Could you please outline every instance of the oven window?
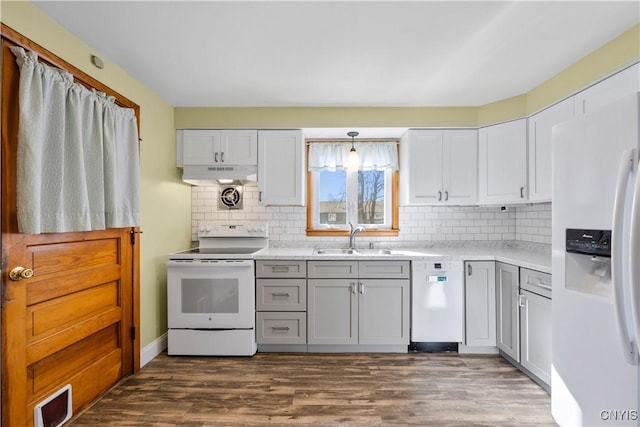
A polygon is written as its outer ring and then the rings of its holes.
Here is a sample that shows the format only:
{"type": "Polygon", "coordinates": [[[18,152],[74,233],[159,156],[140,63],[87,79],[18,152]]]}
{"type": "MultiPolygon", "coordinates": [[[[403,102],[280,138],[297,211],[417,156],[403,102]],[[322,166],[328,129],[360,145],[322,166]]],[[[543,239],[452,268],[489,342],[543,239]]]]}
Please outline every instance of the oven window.
{"type": "Polygon", "coordinates": [[[239,281],[236,279],[182,279],[181,289],[182,313],[239,313],[239,281]]]}

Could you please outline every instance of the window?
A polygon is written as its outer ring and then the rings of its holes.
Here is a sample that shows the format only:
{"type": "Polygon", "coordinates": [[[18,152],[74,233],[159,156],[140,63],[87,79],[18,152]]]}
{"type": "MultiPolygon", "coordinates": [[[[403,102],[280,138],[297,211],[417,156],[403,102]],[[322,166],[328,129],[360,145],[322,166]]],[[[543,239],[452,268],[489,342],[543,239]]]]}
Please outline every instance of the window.
{"type": "Polygon", "coordinates": [[[350,172],[343,167],[351,144],[332,142],[310,142],[308,153],[309,170],[308,174],[309,188],[308,194],[307,235],[342,235],[349,229],[348,223],[365,226],[368,235],[397,235],[397,204],[397,142],[381,142],[359,143],[355,146],[360,158],[361,170],[350,172]]]}

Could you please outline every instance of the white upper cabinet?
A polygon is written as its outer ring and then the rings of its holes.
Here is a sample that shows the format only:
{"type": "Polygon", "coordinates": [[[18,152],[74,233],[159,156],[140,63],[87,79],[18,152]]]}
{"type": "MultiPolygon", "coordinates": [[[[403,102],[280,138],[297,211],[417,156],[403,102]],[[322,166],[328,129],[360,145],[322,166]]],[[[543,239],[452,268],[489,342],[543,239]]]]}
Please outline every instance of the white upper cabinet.
{"type": "Polygon", "coordinates": [[[257,130],[221,130],[207,129],[201,130],[188,129],[178,130],[177,139],[177,166],[181,167],[187,165],[257,165],[257,130]]]}
{"type": "Polygon", "coordinates": [[[408,130],[402,137],[400,149],[401,201],[402,205],[464,204],[474,204],[477,200],[477,130],[408,130]]]}
{"type": "Polygon", "coordinates": [[[478,134],[477,130],[449,130],[444,132],[444,147],[443,151],[444,167],[443,179],[444,201],[450,204],[472,204],[477,202],[478,188],[478,134]]]}
{"type": "Polygon", "coordinates": [[[544,110],[533,116],[529,120],[528,130],[529,134],[528,146],[529,184],[529,201],[536,202],[546,202],[551,201],[552,194],[552,190],[551,186],[552,182],[551,170],[552,152],[552,127],[560,123],[573,119],[574,115],[574,98],[569,98],[544,110]]]}
{"type": "Polygon", "coordinates": [[[527,201],[527,119],[520,119],[505,123],[482,128],[479,131],[479,204],[495,204],[518,203],[527,201]]]}
{"type": "Polygon", "coordinates": [[[304,138],[301,130],[259,130],[258,135],[258,184],[260,193],[259,198],[260,202],[265,205],[293,205],[304,206],[306,202],[306,180],[304,138]]]}
{"type": "Polygon", "coordinates": [[[640,91],[640,64],[636,64],[613,75],[599,83],[575,95],[575,100],[576,116],[586,114],[627,95],[640,91]]]}
{"type": "Polygon", "coordinates": [[[220,142],[220,162],[232,165],[256,165],[258,158],[258,134],[257,130],[222,130],[220,142]]]}

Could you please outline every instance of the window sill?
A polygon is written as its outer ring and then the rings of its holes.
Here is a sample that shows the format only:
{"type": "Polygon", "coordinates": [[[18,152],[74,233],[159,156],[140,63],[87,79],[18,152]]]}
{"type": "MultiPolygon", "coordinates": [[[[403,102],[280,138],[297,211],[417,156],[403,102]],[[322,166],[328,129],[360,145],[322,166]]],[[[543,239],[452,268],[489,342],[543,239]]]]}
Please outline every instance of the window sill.
{"type": "MultiPolygon", "coordinates": [[[[348,230],[319,230],[309,229],[305,231],[307,236],[349,236],[348,230]]],[[[366,236],[398,236],[400,230],[396,229],[386,229],[384,230],[368,230],[364,232],[359,232],[357,237],[366,236]]]]}

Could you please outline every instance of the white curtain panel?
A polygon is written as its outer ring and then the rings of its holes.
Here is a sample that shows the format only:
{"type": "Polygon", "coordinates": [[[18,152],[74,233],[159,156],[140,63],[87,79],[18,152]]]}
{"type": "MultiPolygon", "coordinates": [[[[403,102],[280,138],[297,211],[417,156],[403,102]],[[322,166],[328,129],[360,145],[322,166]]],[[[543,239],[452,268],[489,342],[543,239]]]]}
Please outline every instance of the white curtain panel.
{"type": "Polygon", "coordinates": [[[70,73],[38,62],[36,54],[17,47],[11,47],[20,69],[18,150],[17,155],[17,211],[19,231],[28,234],[98,230],[139,225],[139,161],[137,127],[133,110],[122,108],[114,104],[114,98],[75,83],[70,73]]]}
{"type": "MultiPolygon", "coordinates": [[[[360,164],[360,170],[398,170],[398,157],[397,146],[395,142],[358,142],[353,145],[358,155],[360,164]]],[[[309,152],[308,169],[311,171],[321,171],[325,170],[332,171],[339,169],[345,168],[348,155],[351,148],[351,143],[342,142],[340,143],[320,142],[316,143],[312,142],[309,146],[309,152]]]]}

